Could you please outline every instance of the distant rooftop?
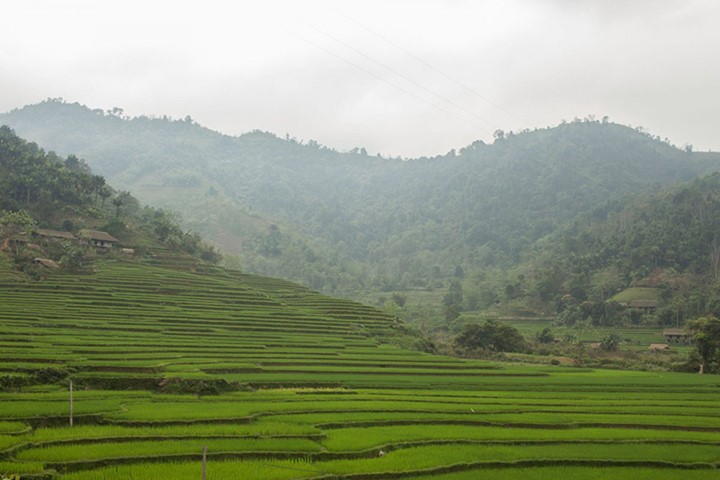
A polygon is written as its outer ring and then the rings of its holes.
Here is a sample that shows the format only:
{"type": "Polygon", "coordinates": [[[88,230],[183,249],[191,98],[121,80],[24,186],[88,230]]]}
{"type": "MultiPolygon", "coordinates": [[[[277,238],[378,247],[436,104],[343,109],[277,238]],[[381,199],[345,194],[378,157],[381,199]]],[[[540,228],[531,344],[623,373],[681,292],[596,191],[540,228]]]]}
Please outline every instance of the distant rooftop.
{"type": "Polygon", "coordinates": [[[70,239],[75,239],[75,237],[72,233],[65,231],[60,231],[48,229],[37,229],[36,232],[39,235],[45,237],[59,238],[70,239]]]}
{"type": "Polygon", "coordinates": [[[39,258],[35,258],[34,261],[36,263],[44,266],[48,268],[60,268],[58,264],[52,260],[48,259],[39,258]]]}
{"type": "Polygon", "coordinates": [[[85,237],[89,238],[92,240],[108,242],[118,242],[120,241],[106,232],[91,230],[81,230],[80,234],[85,237]]]}
{"type": "Polygon", "coordinates": [[[682,328],[668,328],[663,330],[663,335],[668,336],[666,335],[677,336],[684,336],[689,335],[691,334],[684,329],[682,328]]]}

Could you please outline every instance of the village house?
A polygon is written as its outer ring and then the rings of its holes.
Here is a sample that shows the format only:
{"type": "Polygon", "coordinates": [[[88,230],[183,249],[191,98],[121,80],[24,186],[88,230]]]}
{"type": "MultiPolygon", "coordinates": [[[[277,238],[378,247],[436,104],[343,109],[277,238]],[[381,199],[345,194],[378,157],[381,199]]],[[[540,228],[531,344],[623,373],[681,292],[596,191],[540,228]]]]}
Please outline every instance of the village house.
{"type": "Polygon", "coordinates": [[[682,328],[668,328],[663,330],[663,335],[667,344],[688,344],[692,343],[692,334],[684,329],[682,328]]]}
{"type": "Polygon", "coordinates": [[[79,235],[83,238],[88,240],[94,247],[99,248],[111,248],[115,244],[120,241],[114,237],[106,232],[101,231],[89,230],[81,230],[79,235]]]}
{"type": "Polygon", "coordinates": [[[650,313],[654,312],[657,308],[658,304],[658,300],[642,299],[643,300],[637,299],[639,300],[633,300],[622,302],[618,302],[621,306],[626,308],[639,310],[645,313],[650,313]]]}
{"type": "Polygon", "coordinates": [[[48,229],[37,229],[34,233],[34,237],[39,237],[42,239],[50,239],[71,240],[75,240],[76,238],[72,233],[65,231],[60,231],[48,229]]]}

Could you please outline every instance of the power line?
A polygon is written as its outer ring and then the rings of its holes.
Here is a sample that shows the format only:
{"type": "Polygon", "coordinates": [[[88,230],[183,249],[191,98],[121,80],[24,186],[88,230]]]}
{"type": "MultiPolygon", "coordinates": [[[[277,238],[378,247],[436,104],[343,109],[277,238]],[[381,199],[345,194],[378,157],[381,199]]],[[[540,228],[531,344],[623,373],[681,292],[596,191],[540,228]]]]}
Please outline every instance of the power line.
{"type": "MultiPolygon", "coordinates": [[[[450,76],[426,61],[375,31],[343,12],[336,9],[336,12],[365,30],[371,33],[405,54],[413,58],[438,74],[463,88],[476,96],[486,102],[502,111],[508,115],[522,122],[527,126],[527,121],[487,98],[470,87],[450,76]]],[[[599,187],[607,189],[609,188],[602,185],[591,177],[582,174],[578,172],[570,171],[569,173],[599,187]]],[[[426,90],[428,90],[422,86],[376,61],[368,56],[373,61],[377,63],[410,82],[417,85],[426,90]]],[[[367,56],[326,33],[310,25],[314,29],[341,43],[361,55],[367,56]]],[[[447,100],[450,103],[457,106],[454,102],[447,100]]],[[[467,112],[464,108],[460,107],[462,110],[467,112]]],[[[440,98],[440,96],[430,92],[440,98]]],[[[538,160],[536,163],[541,164],[538,160]]],[[[471,115],[476,116],[470,112],[471,115]]]]}
{"type": "Polygon", "coordinates": [[[339,14],[343,16],[360,27],[384,41],[403,53],[411,57],[436,73],[449,80],[491,105],[526,125],[530,123],[505,108],[489,99],[470,87],[440,70],[420,57],[416,55],[382,35],[341,11],[336,10],[339,14]]]}
{"type": "Polygon", "coordinates": [[[314,30],[324,35],[351,50],[361,56],[369,60],[390,72],[398,76],[408,82],[427,92],[437,98],[452,105],[458,109],[496,129],[500,128],[499,126],[483,118],[459,104],[431,90],[423,85],[375,59],[345,42],[337,38],[307,22],[302,22],[304,23],[314,30]]]}
{"type": "Polygon", "coordinates": [[[418,100],[476,129],[485,129],[461,117],[446,109],[431,102],[420,96],[401,87],[349,60],[295,33],[285,30],[290,34],[316,48],[348,64],[370,76],[389,85],[418,100]]]}

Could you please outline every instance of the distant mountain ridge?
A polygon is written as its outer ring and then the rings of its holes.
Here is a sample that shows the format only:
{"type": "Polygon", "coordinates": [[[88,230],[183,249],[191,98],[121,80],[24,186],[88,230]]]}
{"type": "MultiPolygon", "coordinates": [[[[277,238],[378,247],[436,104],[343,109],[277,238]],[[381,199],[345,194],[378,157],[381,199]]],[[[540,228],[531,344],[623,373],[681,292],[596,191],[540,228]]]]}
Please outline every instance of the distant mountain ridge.
{"type": "Polygon", "coordinates": [[[368,156],[362,149],[343,154],[312,141],[304,143],[258,131],[231,138],[203,127],[188,119],[129,118],[60,101],[46,101],[0,115],[0,124],[9,124],[19,134],[61,154],[73,151],[117,186],[133,190],[142,201],[180,211],[190,226],[200,231],[226,252],[238,254],[246,271],[292,279],[325,291],[353,295],[360,290],[418,288],[442,284],[460,264],[467,270],[512,266],[521,260],[536,241],[609,199],[646,191],[713,172],[720,164],[719,155],[686,152],[628,127],[607,122],[585,121],[501,136],[491,145],[478,142],[440,157],[403,160],[368,156]]]}

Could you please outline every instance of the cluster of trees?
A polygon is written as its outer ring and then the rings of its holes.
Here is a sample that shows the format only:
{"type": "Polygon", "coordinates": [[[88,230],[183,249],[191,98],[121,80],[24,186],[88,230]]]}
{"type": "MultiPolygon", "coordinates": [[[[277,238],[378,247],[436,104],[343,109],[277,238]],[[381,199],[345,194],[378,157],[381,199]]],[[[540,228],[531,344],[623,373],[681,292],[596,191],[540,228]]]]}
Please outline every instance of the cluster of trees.
{"type": "Polygon", "coordinates": [[[716,373],[720,373],[720,318],[713,316],[705,316],[688,322],[688,326],[694,334],[693,340],[696,347],[697,358],[695,360],[699,365],[699,373],[711,372],[716,373]]]}
{"type": "MultiPolygon", "coordinates": [[[[555,344],[554,354],[574,356],[581,365],[586,352],[584,344],[571,335],[559,342],[548,327],[537,333],[534,338],[534,343],[526,338],[513,326],[494,320],[486,320],[483,324],[473,323],[466,324],[454,341],[455,351],[462,355],[479,355],[492,356],[498,353],[511,352],[521,352],[549,354],[544,345],[555,344]]],[[[675,357],[675,365],[667,367],[706,373],[720,373],[720,320],[717,316],[708,315],[688,321],[687,327],[693,334],[693,349],[687,362],[675,357]]],[[[616,356],[623,356],[619,352],[622,340],[617,332],[609,332],[603,336],[598,345],[599,351],[616,356]]]]}
{"type": "Polygon", "coordinates": [[[639,320],[615,303],[607,301],[613,294],[633,284],[645,284],[659,289],[660,306],[653,319],[663,325],[682,325],[685,320],[707,314],[720,315],[720,184],[720,174],[713,174],[650,194],[637,195],[623,201],[613,200],[599,207],[548,238],[532,259],[532,273],[535,283],[529,294],[552,301],[562,321],[568,324],[591,318],[593,325],[608,325],[639,320]]]}
{"type": "Polygon", "coordinates": [[[57,203],[65,205],[85,205],[96,201],[99,197],[104,200],[113,193],[105,184],[105,179],[101,176],[92,174],[86,163],[72,155],[62,159],[52,152],[48,153],[39,148],[36,144],[20,141],[13,131],[8,126],[0,126],[0,192],[2,192],[2,202],[0,209],[9,210],[16,210],[34,205],[43,204],[50,208],[57,203]]]}
{"type": "Polygon", "coordinates": [[[525,339],[521,333],[515,328],[507,324],[490,319],[483,324],[472,323],[465,326],[463,331],[455,340],[455,346],[465,351],[476,351],[478,349],[491,352],[522,352],[528,347],[525,339]]]}

